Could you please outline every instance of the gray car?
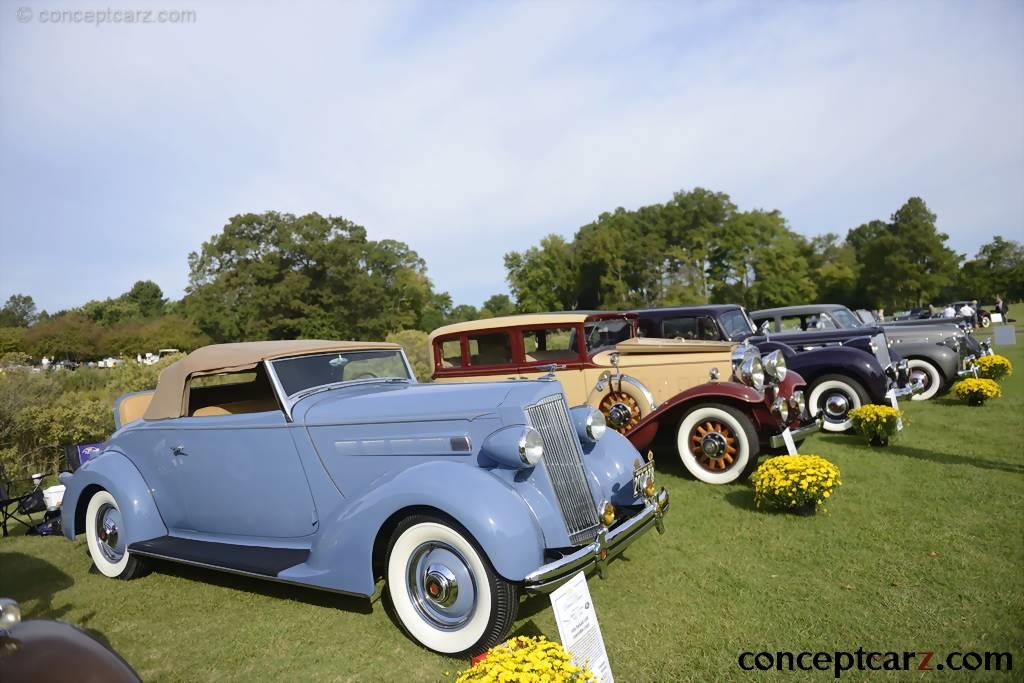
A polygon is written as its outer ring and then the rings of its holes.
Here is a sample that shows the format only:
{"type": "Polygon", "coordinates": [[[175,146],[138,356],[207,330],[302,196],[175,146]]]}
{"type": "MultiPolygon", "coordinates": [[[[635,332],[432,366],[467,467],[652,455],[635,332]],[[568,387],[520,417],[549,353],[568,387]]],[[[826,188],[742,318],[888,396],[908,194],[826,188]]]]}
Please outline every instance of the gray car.
{"type": "MultiPolygon", "coordinates": [[[[923,383],[923,390],[913,396],[911,400],[927,400],[948,389],[958,377],[975,374],[975,359],[992,351],[979,343],[969,332],[955,322],[935,321],[918,321],[914,324],[881,324],[894,350],[907,360],[912,381],[923,383]]],[[[846,306],[835,304],[812,304],[759,310],[751,313],[751,318],[760,329],[766,322],[770,331],[792,333],[821,331],[831,329],[850,329],[864,327],[864,323],[846,306]]]]}

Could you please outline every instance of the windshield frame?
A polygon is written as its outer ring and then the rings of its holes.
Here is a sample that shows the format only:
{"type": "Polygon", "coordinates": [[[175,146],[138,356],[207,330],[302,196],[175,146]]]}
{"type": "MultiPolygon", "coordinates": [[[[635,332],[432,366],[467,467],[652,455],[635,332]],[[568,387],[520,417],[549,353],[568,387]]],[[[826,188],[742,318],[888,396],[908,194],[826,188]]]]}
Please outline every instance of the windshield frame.
{"type": "MultiPolygon", "coordinates": [[[[334,352],[307,354],[300,354],[261,361],[266,368],[280,403],[283,407],[286,418],[289,422],[293,422],[292,411],[294,405],[307,396],[340,387],[367,384],[400,382],[405,383],[418,383],[415,373],[409,360],[403,348],[394,349],[404,364],[408,376],[404,378],[398,377],[382,377],[345,380],[312,386],[300,390],[292,394],[287,393],[275,367],[276,362],[314,356],[333,356],[338,354],[334,352]]],[[[347,353],[378,352],[381,349],[355,349],[347,353]]]]}

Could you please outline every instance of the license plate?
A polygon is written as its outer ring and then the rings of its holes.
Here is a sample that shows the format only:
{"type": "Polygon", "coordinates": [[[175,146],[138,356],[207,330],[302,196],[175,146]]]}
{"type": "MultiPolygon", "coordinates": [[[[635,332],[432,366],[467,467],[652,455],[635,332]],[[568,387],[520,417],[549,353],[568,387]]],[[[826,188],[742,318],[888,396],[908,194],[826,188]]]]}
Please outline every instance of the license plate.
{"type": "Polygon", "coordinates": [[[633,484],[634,497],[639,497],[644,488],[644,484],[648,478],[652,478],[654,473],[654,462],[650,461],[645,464],[634,471],[633,484]]]}

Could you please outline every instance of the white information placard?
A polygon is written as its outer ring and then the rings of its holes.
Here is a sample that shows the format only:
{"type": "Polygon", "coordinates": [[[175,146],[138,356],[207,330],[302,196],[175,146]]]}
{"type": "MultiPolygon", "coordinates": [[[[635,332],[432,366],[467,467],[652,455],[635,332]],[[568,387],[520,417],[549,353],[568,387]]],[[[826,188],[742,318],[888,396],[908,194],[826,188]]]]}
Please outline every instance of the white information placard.
{"type": "Polygon", "coordinates": [[[791,432],[790,428],[786,427],[782,434],[785,445],[786,446],[788,455],[797,455],[797,448],[791,432]]]}
{"type": "Polygon", "coordinates": [[[990,319],[992,323],[1000,323],[1004,322],[1003,317],[1001,313],[990,313],[990,319]]]}
{"type": "MultiPolygon", "coordinates": [[[[887,392],[886,397],[889,398],[892,408],[899,411],[898,405],[898,401],[894,391],[895,390],[891,389],[887,392]]],[[[897,418],[897,429],[901,431],[903,428],[903,423],[901,418],[897,418]]]]}
{"type": "Polygon", "coordinates": [[[551,594],[551,601],[562,645],[570,654],[576,666],[588,666],[600,683],[613,683],[613,676],[598,622],[595,608],[589,592],[585,574],[581,571],[551,594]]]}

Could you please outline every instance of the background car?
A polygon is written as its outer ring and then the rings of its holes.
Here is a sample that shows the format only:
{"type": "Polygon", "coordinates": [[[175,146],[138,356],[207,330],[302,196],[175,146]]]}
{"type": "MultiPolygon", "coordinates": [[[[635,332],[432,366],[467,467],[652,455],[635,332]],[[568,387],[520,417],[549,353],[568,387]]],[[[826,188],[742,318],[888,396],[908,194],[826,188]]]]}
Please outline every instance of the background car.
{"type": "Polygon", "coordinates": [[[116,429],[100,454],[61,479],[66,486],[62,514],[65,536],[85,535],[93,563],[103,576],[127,580],[146,573],[146,558],[158,558],[366,597],[373,595],[377,578],[383,578],[398,621],[411,638],[437,652],[460,656],[478,653],[504,641],[515,619],[521,593],[549,591],[580,571],[605,572],[607,561],[651,528],[661,529],[669,493],[655,488],[653,467],[620,435],[605,428],[601,414],[587,407],[570,412],[557,382],[445,385],[417,384],[401,347],[385,343],[298,341],[228,344],[203,347],[162,370],[156,391],[124,395],[115,406],[116,429]]]}
{"type": "Polygon", "coordinates": [[[78,683],[84,681],[101,681],[105,683],[139,683],[141,679],[128,663],[117,653],[76,626],[58,621],[39,619],[23,621],[20,606],[12,599],[0,597],[0,681],[7,683],[78,683]]]}
{"type": "MultiPolygon", "coordinates": [[[[807,404],[810,414],[823,416],[822,428],[827,431],[842,432],[852,428],[852,421],[848,416],[849,410],[868,403],[889,404],[889,392],[898,397],[912,395],[913,387],[907,382],[900,383],[901,365],[891,358],[884,331],[875,328],[868,335],[852,335],[846,332],[830,331],[807,335],[774,335],[770,337],[759,336],[745,309],[737,305],[703,305],[638,310],[640,332],[647,337],[739,341],[748,341],[754,344],[765,354],[778,351],[784,354],[788,368],[799,373],[807,383],[807,404]]],[[[903,370],[904,381],[908,374],[903,370]]]]}
{"type": "MultiPolygon", "coordinates": [[[[938,320],[887,323],[880,326],[893,343],[893,349],[907,360],[911,381],[922,385],[922,390],[912,396],[913,400],[928,400],[948,389],[958,377],[974,374],[974,358],[991,351],[979,343],[970,333],[954,323],[938,320]]],[[[847,307],[836,304],[814,304],[767,309],[751,312],[751,318],[758,329],[766,329],[776,333],[790,332],[796,334],[835,329],[862,331],[866,326],[847,307]]]]}
{"type": "Polygon", "coordinates": [[[819,428],[817,421],[806,416],[802,377],[786,370],[783,353],[763,356],[753,347],[740,347],[729,341],[682,341],[637,338],[635,313],[569,312],[509,316],[454,324],[434,330],[430,336],[434,365],[433,378],[440,383],[476,381],[491,378],[511,380],[549,376],[560,381],[571,405],[589,405],[604,413],[609,426],[625,434],[638,448],[646,448],[658,434],[674,439],[675,449],[687,471],[702,482],[717,484],[731,482],[750,473],[762,449],[784,447],[783,429],[789,428],[797,442],[819,428]]]}

